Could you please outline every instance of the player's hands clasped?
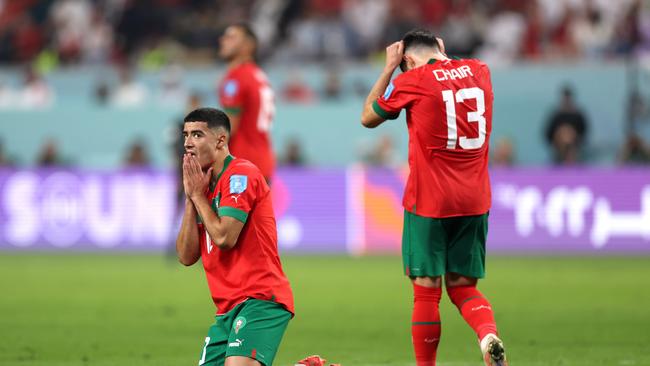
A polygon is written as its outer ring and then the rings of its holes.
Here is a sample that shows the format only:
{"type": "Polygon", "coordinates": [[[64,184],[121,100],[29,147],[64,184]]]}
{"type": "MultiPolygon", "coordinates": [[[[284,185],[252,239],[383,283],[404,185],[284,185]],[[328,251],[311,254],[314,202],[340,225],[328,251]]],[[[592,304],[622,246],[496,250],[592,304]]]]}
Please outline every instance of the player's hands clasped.
{"type": "Polygon", "coordinates": [[[386,69],[392,71],[399,66],[402,61],[404,53],[404,47],[402,41],[398,41],[390,45],[386,49],[386,69]]]}
{"type": "Polygon", "coordinates": [[[212,167],[209,168],[207,172],[204,173],[196,157],[189,154],[184,154],[183,159],[183,185],[186,196],[191,199],[204,195],[206,193],[212,174],[212,167]]]}

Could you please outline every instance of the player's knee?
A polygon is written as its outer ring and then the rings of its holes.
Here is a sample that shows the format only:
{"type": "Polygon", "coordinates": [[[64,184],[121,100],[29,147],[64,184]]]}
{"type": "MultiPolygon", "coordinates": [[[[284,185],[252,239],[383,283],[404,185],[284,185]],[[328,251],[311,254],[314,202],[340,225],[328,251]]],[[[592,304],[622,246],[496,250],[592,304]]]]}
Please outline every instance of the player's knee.
{"type": "Polygon", "coordinates": [[[442,286],[442,280],[440,276],[437,276],[433,277],[414,277],[413,279],[413,283],[419,286],[430,288],[441,288],[442,286]]]}
{"type": "Polygon", "coordinates": [[[445,276],[445,286],[449,291],[449,288],[461,286],[476,286],[478,280],[477,278],[465,276],[457,273],[447,273],[445,276]]]}

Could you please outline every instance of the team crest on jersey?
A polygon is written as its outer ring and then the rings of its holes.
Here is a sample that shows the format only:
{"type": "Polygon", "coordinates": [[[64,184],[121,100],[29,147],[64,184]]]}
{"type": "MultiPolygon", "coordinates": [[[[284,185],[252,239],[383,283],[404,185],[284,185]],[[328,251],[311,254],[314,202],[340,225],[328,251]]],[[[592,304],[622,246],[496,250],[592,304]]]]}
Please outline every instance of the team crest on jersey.
{"type": "Polygon", "coordinates": [[[245,317],[241,316],[238,316],[233,323],[233,328],[236,334],[238,334],[239,330],[241,330],[244,326],[245,328],[246,322],[247,322],[245,317]]]}
{"type": "Polygon", "coordinates": [[[237,92],[238,88],[238,83],[234,80],[228,80],[224,86],[224,92],[226,96],[230,97],[234,96],[237,92]]]}
{"type": "Polygon", "coordinates": [[[387,87],[383,95],[383,99],[386,100],[390,97],[394,89],[394,86],[392,82],[390,82],[390,83],[387,87]]]}
{"type": "Polygon", "coordinates": [[[241,175],[232,175],[230,178],[230,193],[233,194],[240,194],[242,193],[246,190],[247,186],[247,176],[241,175]]]}

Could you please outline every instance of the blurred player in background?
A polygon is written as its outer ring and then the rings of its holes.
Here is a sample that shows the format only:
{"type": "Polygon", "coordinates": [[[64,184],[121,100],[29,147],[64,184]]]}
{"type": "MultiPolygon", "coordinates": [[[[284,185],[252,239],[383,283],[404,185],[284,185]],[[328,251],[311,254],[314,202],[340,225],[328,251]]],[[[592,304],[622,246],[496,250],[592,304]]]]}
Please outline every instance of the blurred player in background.
{"type": "Polygon", "coordinates": [[[190,112],[184,119],[185,152],[183,162],[183,182],[186,196],[185,211],[176,244],[179,261],[189,267],[201,258],[212,297],[217,308],[216,323],[209,329],[198,365],[253,366],[271,366],[285,330],[294,313],[293,294],[278,257],[276,225],[269,187],[258,168],[248,161],[229,154],[230,123],[226,114],[213,108],[202,108],[190,112]]]}
{"type": "Polygon", "coordinates": [[[269,183],[274,171],[275,161],[269,132],[273,121],[275,110],[274,95],[266,76],[254,61],[257,49],[257,37],[249,26],[245,24],[236,24],[228,27],[220,39],[219,56],[228,63],[228,70],[218,89],[220,103],[230,118],[232,131],[232,138],[230,142],[230,149],[235,156],[249,160],[258,167],[269,183]]]}
{"type": "Polygon", "coordinates": [[[414,290],[414,307],[412,315],[412,338],[418,366],[435,365],[436,354],[441,332],[439,309],[443,280],[450,299],[456,305],[464,319],[477,334],[485,365],[507,365],[503,344],[499,339],[491,305],[476,287],[478,279],[485,276],[485,248],[491,199],[488,171],[488,148],[491,129],[493,94],[488,66],[480,61],[451,59],[446,56],[443,42],[427,30],[414,30],[407,33],[402,40],[386,48],[386,66],[367,97],[362,115],[362,125],[372,129],[389,119],[397,118],[401,110],[405,108],[409,137],[409,164],[410,170],[403,201],[405,211],[402,248],[405,274],[412,279],[414,290]],[[391,82],[392,74],[399,65],[403,72],[391,82]]]}

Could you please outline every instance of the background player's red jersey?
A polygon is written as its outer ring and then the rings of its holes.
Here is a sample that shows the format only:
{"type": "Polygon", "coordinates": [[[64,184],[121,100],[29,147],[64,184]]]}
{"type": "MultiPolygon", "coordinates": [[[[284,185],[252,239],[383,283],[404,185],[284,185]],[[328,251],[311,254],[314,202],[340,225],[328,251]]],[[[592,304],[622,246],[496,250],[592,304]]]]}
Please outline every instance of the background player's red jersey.
{"type": "Polygon", "coordinates": [[[275,163],[269,132],[275,112],[273,92],[264,73],[258,66],[250,61],[230,69],[219,87],[219,97],[221,106],[230,114],[240,116],[239,124],[229,143],[230,150],[233,155],[250,161],[256,165],[267,179],[272,177],[275,163]]]}
{"type": "Polygon", "coordinates": [[[208,193],[208,198],[220,216],[231,216],[245,223],[235,246],[228,250],[221,250],[212,242],[203,225],[199,222],[199,232],[202,260],[211,294],[219,314],[224,314],[240,303],[250,298],[277,302],[293,313],[294,305],[291,287],[283,271],[278,253],[276,225],[269,187],[258,168],[248,161],[230,156],[226,159],[224,170],[219,176],[214,191],[208,193]]]}
{"type": "Polygon", "coordinates": [[[482,61],[470,60],[431,61],[426,65],[401,74],[388,86],[384,95],[373,104],[374,109],[382,118],[396,119],[401,109],[406,107],[409,136],[409,162],[410,172],[404,195],[403,204],[406,210],[418,215],[437,218],[484,214],[490,209],[491,196],[488,172],[488,148],[492,122],[493,94],[489,69],[482,61]]]}

